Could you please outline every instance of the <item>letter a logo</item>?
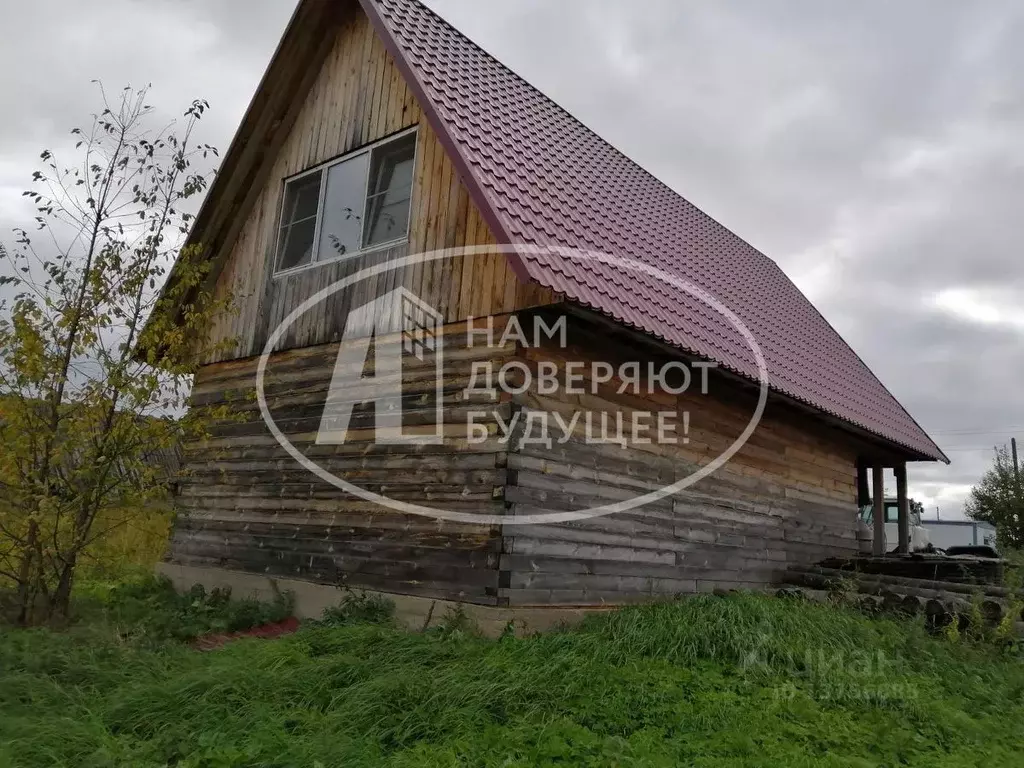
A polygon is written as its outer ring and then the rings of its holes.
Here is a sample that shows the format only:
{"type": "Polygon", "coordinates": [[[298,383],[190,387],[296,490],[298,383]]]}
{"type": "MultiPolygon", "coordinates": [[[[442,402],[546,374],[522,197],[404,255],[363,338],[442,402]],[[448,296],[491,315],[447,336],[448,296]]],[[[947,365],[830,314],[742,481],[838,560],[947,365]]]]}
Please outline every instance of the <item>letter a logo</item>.
{"type": "Polygon", "coordinates": [[[317,444],[373,441],[379,444],[437,444],[443,440],[443,373],[442,340],[437,330],[444,320],[439,313],[405,288],[398,288],[352,311],[347,319],[344,336],[339,349],[316,440],[317,444]],[[373,375],[364,375],[371,346],[373,375]],[[372,407],[355,407],[365,403],[372,407]],[[405,379],[409,385],[403,389],[405,379]]]}

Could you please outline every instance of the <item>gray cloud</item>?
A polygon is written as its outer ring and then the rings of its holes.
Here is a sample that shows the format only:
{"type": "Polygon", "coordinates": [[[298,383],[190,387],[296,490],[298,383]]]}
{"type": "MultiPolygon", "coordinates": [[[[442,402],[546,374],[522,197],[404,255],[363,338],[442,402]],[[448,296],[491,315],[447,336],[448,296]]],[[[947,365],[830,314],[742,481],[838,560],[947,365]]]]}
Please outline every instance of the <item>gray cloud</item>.
{"type": "Polygon", "coordinates": [[[255,0],[235,3],[194,0],[105,0],[95,3],[51,0],[39,3],[19,3],[3,10],[5,30],[17,31],[17,35],[7,35],[0,51],[0,89],[5,107],[0,125],[0,225],[6,230],[32,213],[20,196],[43,148],[70,150],[70,128],[87,123],[99,103],[99,93],[89,80],[99,79],[112,94],[129,84],[136,87],[153,84],[151,103],[157,111],[156,122],[178,118],[193,98],[208,98],[213,108],[201,126],[198,139],[226,148],[295,4],[279,0],[255,0]]]}
{"type": "MultiPolygon", "coordinates": [[[[988,465],[991,446],[1024,424],[1016,386],[1024,377],[1024,271],[1018,243],[1024,241],[1024,47],[1024,7],[1012,1],[923,0],[844,2],[837,0],[734,0],[729,3],[659,0],[639,4],[613,0],[534,0],[482,4],[474,0],[430,0],[430,5],[636,160],[777,261],[954,459],[953,466],[920,465],[911,469],[912,492],[948,516],[958,512],[967,489],[988,465]]],[[[197,95],[214,105],[201,137],[225,149],[291,11],[292,1],[109,0],[90,4],[52,0],[4,11],[19,34],[0,49],[0,91],[8,108],[0,125],[0,226],[6,228],[27,216],[19,196],[40,148],[60,143],[97,103],[87,79],[99,76],[112,87],[153,82],[153,101],[170,117],[197,95]]]]}

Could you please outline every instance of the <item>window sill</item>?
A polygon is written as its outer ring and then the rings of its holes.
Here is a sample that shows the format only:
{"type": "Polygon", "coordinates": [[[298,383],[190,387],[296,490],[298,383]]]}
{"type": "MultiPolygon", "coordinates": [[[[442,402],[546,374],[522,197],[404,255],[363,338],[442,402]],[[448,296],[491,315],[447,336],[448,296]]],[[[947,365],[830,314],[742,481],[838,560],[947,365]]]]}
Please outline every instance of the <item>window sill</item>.
{"type": "Polygon", "coordinates": [[[286,278],[322,267],[392,249],[409,242],[408,235],[404,237],[382,243],[353,252],[334,256],[328,259],[320,260],[283,270],[274,271],[273,279],[286,278]]]}

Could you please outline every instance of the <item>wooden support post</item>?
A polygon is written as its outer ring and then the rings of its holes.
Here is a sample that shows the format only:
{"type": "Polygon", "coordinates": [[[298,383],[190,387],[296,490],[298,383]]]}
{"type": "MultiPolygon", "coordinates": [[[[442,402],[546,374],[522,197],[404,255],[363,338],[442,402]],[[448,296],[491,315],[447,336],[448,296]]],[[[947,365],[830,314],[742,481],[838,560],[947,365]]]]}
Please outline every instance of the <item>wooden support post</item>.
{"type": "Polygon", "coordinates": [[[900,462],[895,468],[895,473],[897,489],[898,513],[898,531],[899,537],[898,550],[900,554],[910,554],[910,509],[907,491],[907,468],[905,462],[900,462]]]}
{"type": "Polygon", "coordinates": [[[869,469],[869,465],[867,461],[863,459],[858,459],[857,464],[857,502],[858,508],[862,508],[870,504],[870,490],[868,474],[869,469]]]}
{"type": "Polygon", "coordinates": [[[872,468],[873,490],[872,498],[873,506],[873,555],[878,556],[884,555],[886,550],[885,527],[884,474],[884,469],[881,465],[876,463],[872,468]]]}

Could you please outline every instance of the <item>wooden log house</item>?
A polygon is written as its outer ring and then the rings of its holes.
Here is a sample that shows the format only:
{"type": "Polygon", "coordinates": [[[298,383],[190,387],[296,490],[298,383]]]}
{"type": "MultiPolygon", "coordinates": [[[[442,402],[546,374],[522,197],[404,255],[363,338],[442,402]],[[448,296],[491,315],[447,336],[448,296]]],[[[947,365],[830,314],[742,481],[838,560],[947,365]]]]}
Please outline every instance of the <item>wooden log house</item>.
{"type": "MultiPolygon", "coordinates": [[[[493,606],[586,606],[618,604],[671,594],[774,583],[788,566],[857,552],[856,517],[870,467],[897,467],[901,497],[906,498],[906,461],[946,460],[943,453],[773,262],[665,186],[415,0],[301,0],[189,236],[213,263],[214,292],[235,297],[237,310],[215,320],[210,338],[232,340],[231,349],[203,361],[192,393],[195,405],[229,403],[236,416],[213,425],[211,439],[188,446],[169,564],[197,575],[217,570],[493,606]],[[585,396],[529,391],[499,394],[485,404],[504,420],[522,412],[588,410],[612,414],[693,406],[685,443],[620,446],[579,439],[517,444],[489,425],[485,441],[471,441],[459,419],[474,403],[473,366],[517,361],[521,370],[627,360],[714,362],[708,396],[622,393],[619,379],[594,383],[585,396]],[[353,342],[355,310],[400,288],[437,310],[433,341],[444,353],[442,388],[414,364],[401,371],[406,420],[430,428],[439,412],[456,427],[435,444],[377,444],[371,409],[355,408],[343,442],[316,442],[338,354],[353,342]],[[640,272],[496,245],[505,243],[599,251],[657,267],[710,292],[751,330],[767,363],[768,403],[753,435],[724,466],[685,490],[620,513],[544,525],[516,523],[520,516],[611,504],[671,484],[712,460],[740,436],[759,400],[757,358],[736,330],[693,296],[640,272]],[[265,406],[291,445],[326,471],[389,499],[489,517],[486,523],[411,515],[351,494],[301,466],[270,431],[252,395],[263,349],[285,319],[312,296],[361,270],[418,253],[475,246],[482,254],[427,261],[385,271],[315,303],[281,332],[266,363],[265,406]],[[473,345],[467,327],[505,326],[513,316],[526,328],[536,318],[566,318],[567,343],[473,345]]],[[[361,329],[379,343],[401,343],[389,316],[361,329]]]]}

